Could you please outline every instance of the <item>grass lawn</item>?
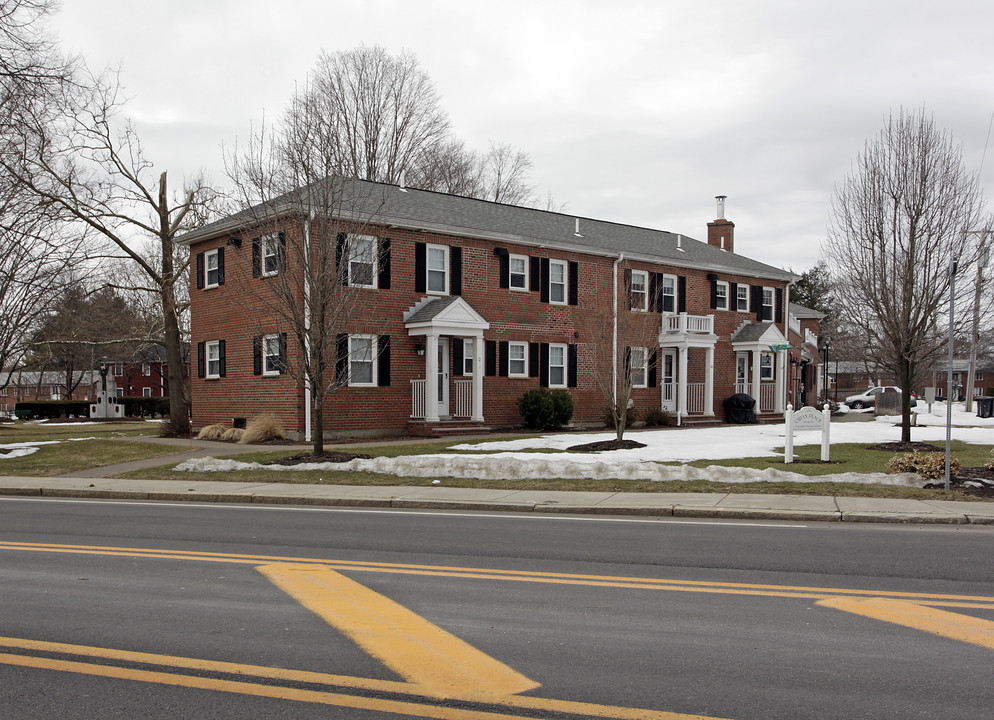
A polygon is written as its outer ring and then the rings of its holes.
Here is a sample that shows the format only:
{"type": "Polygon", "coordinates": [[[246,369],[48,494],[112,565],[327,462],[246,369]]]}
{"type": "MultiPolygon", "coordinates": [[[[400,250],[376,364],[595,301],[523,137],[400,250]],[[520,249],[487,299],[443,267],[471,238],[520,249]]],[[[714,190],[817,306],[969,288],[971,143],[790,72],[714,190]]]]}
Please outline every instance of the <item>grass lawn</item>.
{"type": "Polygon", "coordinates": [[[13,458],[0,458],[0,475],[17,476],[53,476],[113,464],[177,453],[183,450],[174,446],[135,442],[123,442],[111,439],[87,439],[40,446],[36,452],[26,456],[13,458]]]}
{"type": "Polygon", "coordinates": [[[101,438],[133,437],[138,436],[157,436],[159,431],[159,423],[137,421],[116,421],[93,423],[61,423],[56,420],[56,423],[22,422],[0,423],[0,445],[25,442],[47,441],[86,437],[101,438]]]}

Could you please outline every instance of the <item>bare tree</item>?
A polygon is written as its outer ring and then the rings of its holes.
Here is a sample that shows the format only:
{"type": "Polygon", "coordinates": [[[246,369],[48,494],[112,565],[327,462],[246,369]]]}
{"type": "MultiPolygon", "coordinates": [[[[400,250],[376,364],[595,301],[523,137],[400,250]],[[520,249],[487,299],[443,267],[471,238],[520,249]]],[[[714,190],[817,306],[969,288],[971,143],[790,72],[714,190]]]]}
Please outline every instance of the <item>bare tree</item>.
{"type": "Polygon", "coordinates": [[[480,171],[482,186],[480,194],[473,197],[507,204],[518,205],[535,204],[534,188],[524,181],[532,165],[531,161],[527,154],[514,148],[509,144],[491,142],[489,151],[480,159],[480,171]]]}
{"type": "Polygon", "coordinates": [[[893,372],[902,390],[902,441],[910,441],[910,394],[921,373],[939,353],[945,340],[938,331],[949,299],[950,259],[957,258],[962,264],[973,261],[977,249],[964,232],[977,227],[983,210],[983,194],[975,175],[966,170],[960,148],[923,112],[903,111],[889,117],[879,136],[867,142],[850,175],[835,191],[832,203],[832,217],[824,252],[833,269],[839,309],[843,319],[861,331],[871,356],[882,366],[893,372]]]}
{"type": "Polygon", "coordinates": [[[73,82],[75,60],[64,56],[52,39],[52,35],[47,23],[48,17],[58,8],[55,0],[0,0],[0,114],[6,114],[11,107],[28,102],[34,102],[73,82]]]}
{"type": "Polygon", "coordinates": [[[68,222],[102,240],[106,248],[93,253],[98,261],[122,256],[140,268],[146,283],[157,295],[163,320],[163,344],[167,361],[171,421],[165,430],[177,433],[188,427],[189,405],[184,385],[180,322],[176,288],[187,265],[186,249],[174,244],[173,239],[205,215],[202,211],[212,196],[199,178],[177,195],[170,192],[165,172],[154,173],[153,163],[147,159],[133,124],[120,121],[121,104],[116,76],[88,77],[86,81],[65,89],[57,103],[31,104],[18,110],[13,117],[17,130],[17,143],[9,141],[0,163],[21,188],[68,222]],[[155,258],[147,258],[139,248],[141,240],[153,237],[157,248],[155,258]]]}

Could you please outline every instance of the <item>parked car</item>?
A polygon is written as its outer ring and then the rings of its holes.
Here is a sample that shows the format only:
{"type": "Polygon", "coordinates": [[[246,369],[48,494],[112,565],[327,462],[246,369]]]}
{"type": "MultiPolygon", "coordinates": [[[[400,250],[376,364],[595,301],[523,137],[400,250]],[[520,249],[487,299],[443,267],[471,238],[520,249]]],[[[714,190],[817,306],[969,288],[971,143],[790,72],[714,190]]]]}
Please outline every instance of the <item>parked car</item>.
{"type": "MultiPolygon", "coordinates": [[[[870,408],[875,406],[877,396],[886,391],[893,391],[901,394],[901,389],[895,386],[878,386],[870,388],[863,393],[849,396],[844,400],[845,404],[852,409],[857,409],[870,408]]],[[[915,407],[917,398],[916,393],[911,393],[911,407],[915,407]]]]}

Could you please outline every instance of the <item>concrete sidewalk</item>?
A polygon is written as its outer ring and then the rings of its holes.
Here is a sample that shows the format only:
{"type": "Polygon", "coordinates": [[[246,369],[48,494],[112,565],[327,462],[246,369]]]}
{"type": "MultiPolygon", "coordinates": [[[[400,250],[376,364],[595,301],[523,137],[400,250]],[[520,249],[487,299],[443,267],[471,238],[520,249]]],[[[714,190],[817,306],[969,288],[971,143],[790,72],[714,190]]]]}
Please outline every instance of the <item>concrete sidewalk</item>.
{"type": "Polygon", "coordinates": [[[709,493],[649,493],[474,489],[454,488],[443,485],[421,486],[362,486],[174,480],[141,480],[95,477],[8,477],[0,477],[0,496],[22,496],[243,503],[258,504],[397,508],[401,509],[424,508],[447,510],[500,511],[755,520],[994,525],[994,503],[822,496],[709,493]]]}

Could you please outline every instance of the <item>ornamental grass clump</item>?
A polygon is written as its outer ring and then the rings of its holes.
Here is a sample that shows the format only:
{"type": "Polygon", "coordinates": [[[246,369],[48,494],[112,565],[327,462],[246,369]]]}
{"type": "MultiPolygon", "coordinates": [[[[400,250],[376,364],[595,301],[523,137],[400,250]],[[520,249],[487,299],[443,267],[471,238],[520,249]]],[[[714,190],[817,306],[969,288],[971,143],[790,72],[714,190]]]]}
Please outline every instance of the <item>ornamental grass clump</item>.
{"type": "MultiPolygon", "coordinates": [[[[924,480],[935,480],[945,477],[945,454],[938,452],[930,452],[924,453],[917,451],[901,455],[897,455],[891,458],[887,465],[889,472],[894,473],[906,472],[919,474],[924,480]]],[[[954,457],[950,458],[950,475],[956,475],[961,468],[961,462],[954,457]]]]}
{"type": "Polygon", "coordinates": [[[259,444],[277,440],[286,440],[282,425],[278,418],[272,414],[263,414],[249,420],[239,442],[243,444],[259,444]]]}
{"type": "Polygon", "coordinates": [[[203,427],[197,434],[196,438],[201,440],[216,441],[222,440],[223,435],[228,429],[224,424],[213,424],[203,427]]]}

